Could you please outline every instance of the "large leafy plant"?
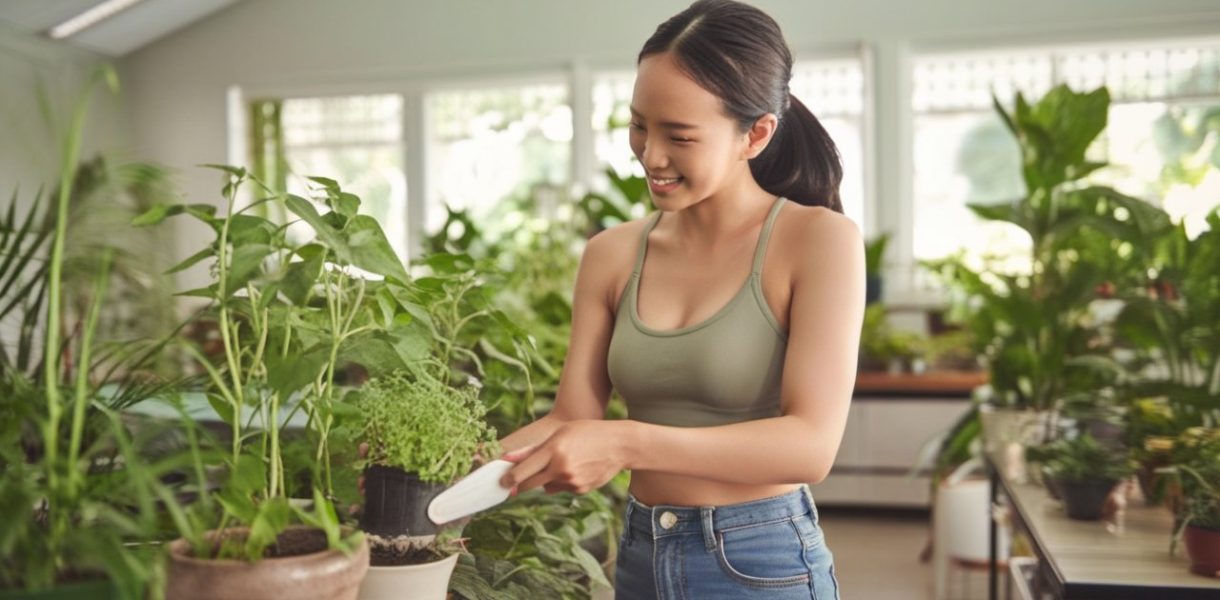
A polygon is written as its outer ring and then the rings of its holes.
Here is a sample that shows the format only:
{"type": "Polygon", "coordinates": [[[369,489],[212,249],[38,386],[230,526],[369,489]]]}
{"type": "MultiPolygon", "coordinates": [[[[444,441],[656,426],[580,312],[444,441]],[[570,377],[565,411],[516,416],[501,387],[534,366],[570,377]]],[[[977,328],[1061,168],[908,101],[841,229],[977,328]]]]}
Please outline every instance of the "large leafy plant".
{"type": "Polygon", "coordinates": [[[424,310],[404,299],[409,278],[375,219],[358,213],[360,200],[327,178],[311,178],[318,185],[316,202],[299,196],[276,194],[240,167],[212,166],[223,173],[224,214],[211,204],[157,206],[136,220],[146,226],[183,213],[201,221],[215,233],[215,241],[174,268],[175,272],[209,259],[213,278],[208,286],[182,293],[209,300],[208,313],[218,322],[224,353],[216,365],[194,347],[187,350],[208,375],[207,400],[230,429],[230,450],[227,457],[228,483],[216,497],[222,512],[217,524],[204,515],[181,515],[177,523],[199,555],[262,557],[287,525],[300,521],[324,529],[332,548],[349,548],[358,534],[343,540],[332,501],[331,433],[345,408],[341,401],[342,366],[354,363],[373,373],[393,371],[428,356],[426,333],[415,320],[424,310]],[[305,414],[314,465],[305,490],[291,488],[284,459],[284,433],[293,415],[305,414]],[[260,204],[278,202],[312,231],[302,239],[290,234],[288,226],[251,214],[260,204]],[[208,522],[220,526],[247,525],[250,533],[239,545],[227,543],[215,551],[205,542],[202,529],[208,522]],[[238,188],[250,180],[269,195],[237,208],[238,188]],[[313,510],[302,509],[288,501],[294,495],[313,498],[313,510]]]}
{"type": "Polygon", "coordinates": [[[1114,325],[1115,334],[1127,348],[1134,350],[1136,358],[1123,364],[1132,373],[1128,386],[1133,396],[1165,396],[1173,430],[1164,433],[1174,434],[1192,426],[1220,426],[1220,268],[1220,209],[1216,209],[1207,218],[1209,229],[1190,240],[1181,222],[1148,242],[1140,264],[1150,275],[1145,279],[1134,281],[1120,290],[1118,296],[1125,304],[1114,325]]]}
{"type": "Polygon", "coordinates": [[[1107,164],[1087,159],[1086,151],[1106,125],[1109,97],[1105,87],[1083,94],[1059,85],[1031,106],[1019,92],[1011,114],[995,100],[995,108],[1020,145],[1025,195],[1001,205],[970,204],[969,208],[984,219],[1008,223],[1023,230],[1030,237],[1029,272],[1012,274],[969,267],[960,257],[926,263],[946,281],[956,297],[955,316],[971,330],[988,365],[993,404],[1042,410],[1054,408],[1064,397],[1112,381],[1114,375],[1083,356],[1096,355],[1096,331],[1088,314],[1099,284],[1131,277],[1125,261],[1148,236],[1153,236],[1170,226],[1164,211],[1108,187],[1090,184],[1085,177],[1107,164]]]}

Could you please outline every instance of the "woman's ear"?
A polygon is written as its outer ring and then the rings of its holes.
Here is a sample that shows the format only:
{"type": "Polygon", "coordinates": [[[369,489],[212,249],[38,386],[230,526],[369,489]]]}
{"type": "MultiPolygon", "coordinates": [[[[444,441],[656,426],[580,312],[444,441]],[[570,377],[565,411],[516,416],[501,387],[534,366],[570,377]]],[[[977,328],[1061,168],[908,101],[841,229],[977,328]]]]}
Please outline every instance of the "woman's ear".
{"type": "Polygon", "coordinates": [[[748,160],[755,158],[765,150],[778,126],[778,119],[773,113],[767,113],[756,120],[746,135],[747,144],[743,152],[742,158],[748,160]]]}

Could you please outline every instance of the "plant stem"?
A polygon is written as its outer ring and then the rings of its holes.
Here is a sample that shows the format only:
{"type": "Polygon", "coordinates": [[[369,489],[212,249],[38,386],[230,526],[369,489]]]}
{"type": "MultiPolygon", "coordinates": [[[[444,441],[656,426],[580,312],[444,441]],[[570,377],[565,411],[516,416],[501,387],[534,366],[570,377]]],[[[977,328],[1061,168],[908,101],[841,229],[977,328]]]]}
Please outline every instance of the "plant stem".
{"type": "Polygon", "coordinates": [[[232,448],[234,465],[239,460],[241,440],[240,429],[241,410],[244,403],[244,392],[239,361],[236,355],[239,350],[230,334],[230,322],[227,303],[228,295],[227,285],[228,265],[227,249],[229,227],[233,212],[237,187],[240,183],[240,178],[233,182],[233,176],[229,175],[231,180],[228,188],[226,218],[223,222],[218,243],[218,289],[220,320],[220,330],[233,385],[234,415],[232,426],[232,448]]]}
{"type": "Polygon", "coordinates": [[[88,378],[93,338],[106,289],[113,250],[108,248],[103,252],[92,299],[83,334],[79,356],[80,366],[77,370],[77,377],[67,466],[69,475],[68,494],[74,496],[82,481],[83,475],[77,466],[85,419],[85,409],[89,400],[88,378]]]}

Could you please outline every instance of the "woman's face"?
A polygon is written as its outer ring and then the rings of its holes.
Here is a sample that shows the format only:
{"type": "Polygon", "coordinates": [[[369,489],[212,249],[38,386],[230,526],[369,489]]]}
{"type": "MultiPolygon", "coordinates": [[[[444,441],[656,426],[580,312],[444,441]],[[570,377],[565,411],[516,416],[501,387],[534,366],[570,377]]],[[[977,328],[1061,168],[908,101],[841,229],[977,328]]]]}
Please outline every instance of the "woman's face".
{"type": "Polygon", "coordinates": [[[723,112],[721,100],[700,86],[680,70],[669,52],[646,57],[639,63],[631,105],[630,146],[646,171],[653,199],[658,208],[668,211],[680,210],[733,185],[743,176],[749,176],[748,158],[758,155],[751,143],[757,132],[739,133],[735,122],[723,112]],[[669,182],[675,178],[681,178],[675,183],[669,182]]]}

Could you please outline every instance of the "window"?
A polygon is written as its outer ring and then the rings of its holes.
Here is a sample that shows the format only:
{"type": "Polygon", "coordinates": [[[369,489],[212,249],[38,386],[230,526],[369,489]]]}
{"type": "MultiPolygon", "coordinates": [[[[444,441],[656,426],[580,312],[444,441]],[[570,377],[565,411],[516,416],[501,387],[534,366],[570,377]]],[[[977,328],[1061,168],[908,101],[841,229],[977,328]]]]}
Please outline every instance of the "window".
{"type": "Polygon", "coordinates": [[[863,71],[860,59],[845,59],[832,61],[799,61],[794,65],[790,90],[818,119],[834,141],[841,155],[843,171],[840,194],[845,214],[864,231],[865,179],[863,141],[862,117],[864,104],[863,71]]]}
{"type": "Polygon", "coordinates": [[[571,179],[571,150],[573,124],[566,83],[553,83],[435,92],[426,97],[428,188],[426,229],[430,234],[440,229],[446,221],[446,205],[456,211],[467,210],[473,220],[481,226],[488,237],[496,239],[512,225],[498,216],[508,207],[503,200],[532,193],[540,187],[567,186],[571,179]]]}
{"type": "Polygon", "coordinates": [[[980,222],[965,204],[1005,202],[1024,194],[1018,146],[991,106],[992,89],[1007,108],[1019,89],[1032,101],[1061,82],[1080,92],[1106,85],[1112,95],[1107,127],[1088,152],[1112,165],[1092,175],[1092,180],[1159,204],[1176,218],[1186,217],[1188,230],[1200,231],[1204,216],[1220,196],[1220,149],[1220,45],[1182,42],[1083,48],[1079,47],[918,57],[914,64],[914,258],[939,258],[963,249],[968,260],[977,262],[991,254],[1013,271],[1029,267],[1024,255],[1030,243],[1024,233],[1008,225],[980,222]]]}
{"type": "Polygon", "coordinates": [[[360,212],[374,217],[381,223],[392,246],[398,255],[405,259],[408,246],[406,212],[407,193],[402,136],[402,98],[398,94],[288,99],[283,101],[280,115],[284,153],[290,172],[286,183],[288,192],[308,198],[310,189],[319,186],[307,180],[307,176],[321,176],[336,180],[344,190],[362,198],[360,212]]]}

